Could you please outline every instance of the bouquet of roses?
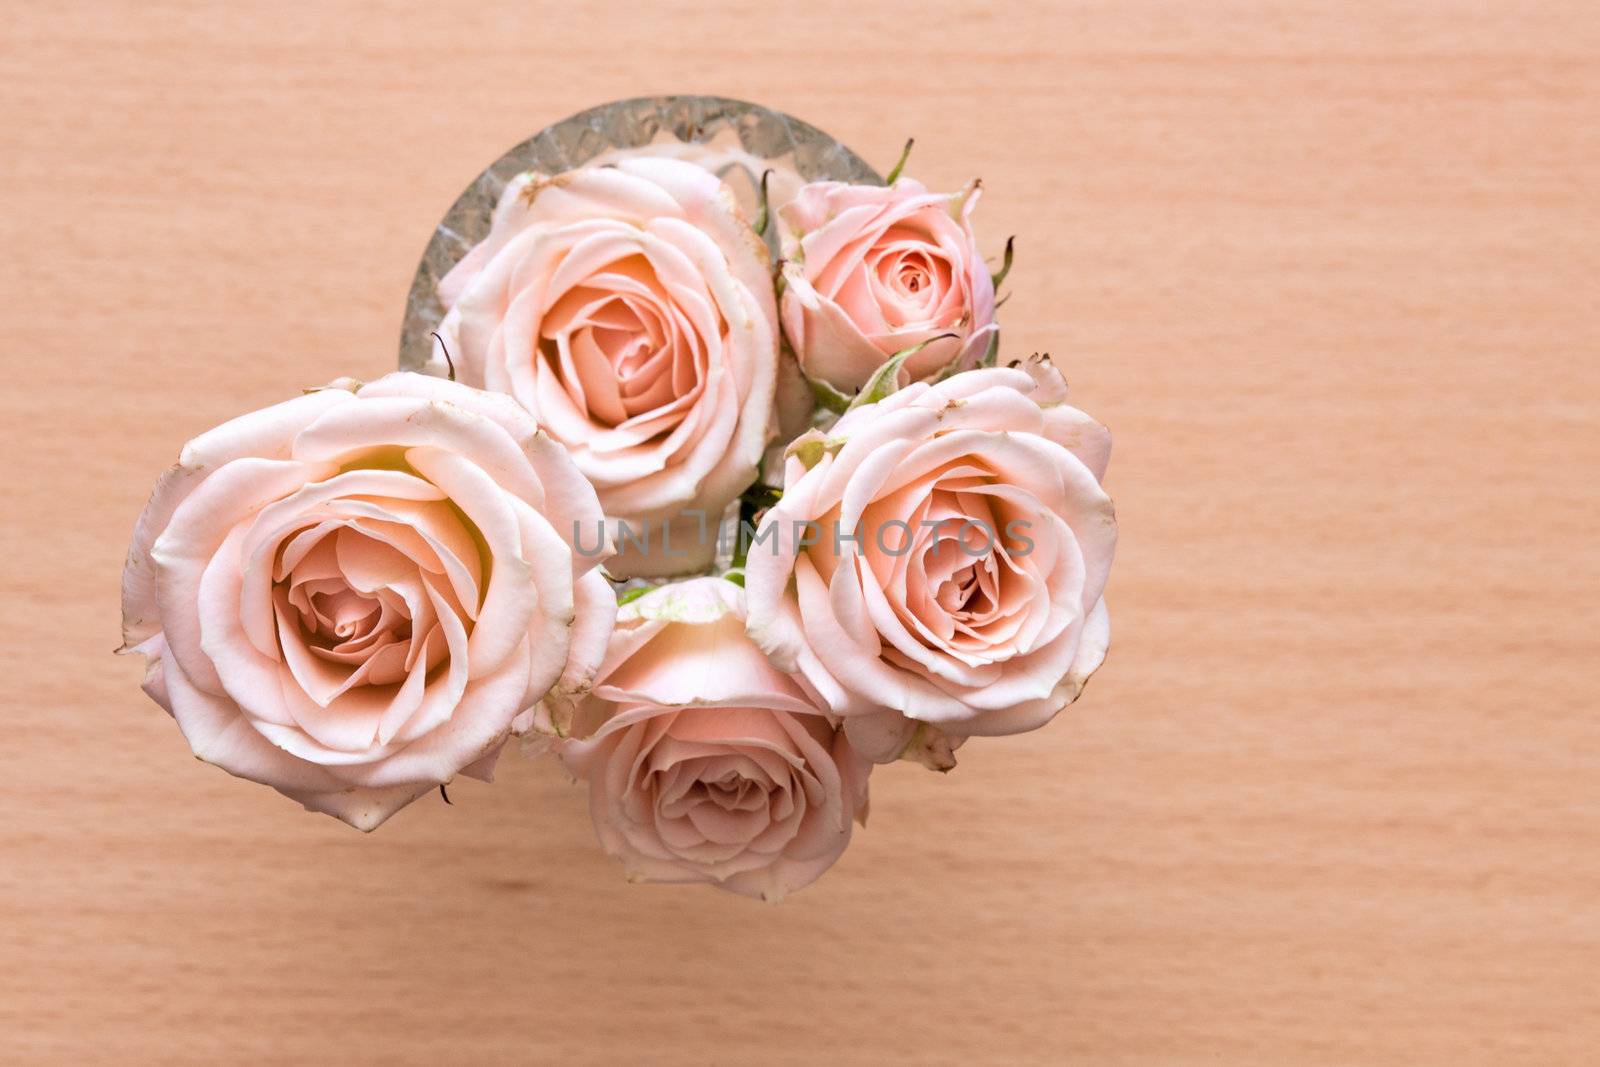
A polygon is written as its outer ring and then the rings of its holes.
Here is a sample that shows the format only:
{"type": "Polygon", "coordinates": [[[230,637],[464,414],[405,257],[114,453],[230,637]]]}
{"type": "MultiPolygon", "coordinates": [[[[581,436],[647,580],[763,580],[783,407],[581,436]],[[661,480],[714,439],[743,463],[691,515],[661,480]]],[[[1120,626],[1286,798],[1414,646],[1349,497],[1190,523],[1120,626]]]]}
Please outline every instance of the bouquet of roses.
{"type": "Polygon", "coordinates": [[[486,780],[511,736],[587,783],[598,840],[637,880],[702,882],[771,900],[811,882],[836,860],[865,814],[872,766],[906,758],[944,772],[967,738],[1033,731],[1074,700],[1106,654],[1110,627],[1102,595],[1116,543],[1113,506],[1101,486],[1111,444],[1105,428],[1065,402],[1066,384],[1047,356],[1000,361],[996,294],[1012,255],[992,274],[971,223],[981,187],[934,193],[896,168],[885,185],[796,181],[747,209],[711,169],[647,154],[553,174],[524,173],[505,188],[486,236],[437,285],[444,314],[426,373],[396,373],[365,385],[345,378],[197,436],[160,481],[136,528],[123,581],[124,649],[148,657],[145,691],[173,716],[197,757],[367,831],[459,774],[486,780]],[[777,226],[777,263],[764,239],[777,226]]]}

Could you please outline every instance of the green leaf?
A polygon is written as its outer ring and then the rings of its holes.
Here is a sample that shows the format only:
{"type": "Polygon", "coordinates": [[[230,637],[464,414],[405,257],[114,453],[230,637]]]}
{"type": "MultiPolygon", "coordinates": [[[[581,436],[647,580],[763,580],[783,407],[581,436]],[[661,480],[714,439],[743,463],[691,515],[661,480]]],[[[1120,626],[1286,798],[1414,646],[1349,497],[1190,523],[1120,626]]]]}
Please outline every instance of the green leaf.
{"type": "Polygon", "coordinates": [[[723,574],[722,578],[742,588],[745,586],[745,576],[743,566],[731,569],[723,574]]]}
{"type": "Polygon", "coordinates": [[[881,401],[898,389],[898,375],[905,362],[933,342],[958,335],[949,333],[932,337],[895,353],[876,370],[845,410],[849,411],[881,401]]]}
{"type": "Polygon", "coordinates": [[[908,138],[897,162],[885,178],[885,185],[892,185],[899,179],[905,167],[914,144],[914,138],[908,138]]]}
{"type": "Polygon", "coordinates": [[[655,587],[646,586],[629,589],[618,595],[617,604],[619,608],[640,598],[648,593],[653,591],[655,587]]]}
{"type": "Polygon", "coordinates": [[[991,275],[993,288],[997,292],[1012,268],[1013,263],[1015,235],[1008,237],[1004,252],[1002,265],[999,271],[995,272],[991,275]]]}

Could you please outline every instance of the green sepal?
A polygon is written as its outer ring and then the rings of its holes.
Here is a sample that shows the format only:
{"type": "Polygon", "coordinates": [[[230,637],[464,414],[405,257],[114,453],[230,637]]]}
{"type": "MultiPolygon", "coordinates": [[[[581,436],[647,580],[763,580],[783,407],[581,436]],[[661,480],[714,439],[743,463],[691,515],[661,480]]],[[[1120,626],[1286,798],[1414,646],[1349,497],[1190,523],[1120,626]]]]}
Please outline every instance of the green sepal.
{"type": "Polygon", "coordinates": [[[1011,270],[1013,265],[1015,235],[1008,237],[1003,256],[1002,267],[991,275],[993,289],[997,292],[1011,270]]]}
{"type": "Polygon", "coordinates": [[[640,598],[652,591],[656,587],[644,586],[626,590],[618,595],[617,600],[617,605],[619,608],[640,598]]]}
{"type": "Polygon", "coordinates": [[[996,365],[998,355],[1000,339],[1000,334],[997,330],[992,332],[984,355],[978,365],[982,367],[992,367],[996,365]]]}
{"type": "Polygon", "coordinates": [[[760,206],[753,227],[756,234],[764,237],[770,220],[768,185],[773,170],[770,168],[763,172],[759,186],[760,206]]]}
{"type": "Polygon", "coordinates": [[[879,366],[847,407],[847,412],[881,401],[898,389],[898,374],[905,362],[933,342],[959,335],[948,333],[929,338],[897,352],[879,366]]]}
{"type": "Polygon", "coordinates": [[[899,179],[906,165],[914,144],[914,138],[908,138],[897,162],[885,178],[885,184],[891,186],[899,179]]]}
{"type": "Polygon", "coordinates": [[[816,402],[821,406],[837,414],[841,414],[849,408],[852,400],[851,396],[839,390],[824,381],[812,379],[807,379],[816,402]]]}

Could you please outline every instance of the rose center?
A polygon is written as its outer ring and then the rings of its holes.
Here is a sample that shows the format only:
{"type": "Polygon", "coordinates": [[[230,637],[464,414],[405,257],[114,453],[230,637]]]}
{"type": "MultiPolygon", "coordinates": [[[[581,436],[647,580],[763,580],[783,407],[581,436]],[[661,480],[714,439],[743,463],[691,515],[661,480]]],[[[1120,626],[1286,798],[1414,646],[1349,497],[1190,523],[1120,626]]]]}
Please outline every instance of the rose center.
{"type": "MultiPolygon", "coordinates": [[[[356,590],[334,578],[288,587],[288,602],[296,609],[301,632],[313,646],[332,650],[348,647],[370,639],[384,620],[384,604],[377,596],[356,590]]],[[[394,639],[403,640],[409,637],[411,620],[390,618],[386,628],[394,639]]]]}
{"type": "Polygon", "coordinates": [[[908,321],[932,316],[950,285],[949,265],[923,248],[892,245],[880,253],[874,266],[878,290],[890,305],[884,309],[894,319],[908,321]]]}
{"type": "Polygon", "coordinates": [[[559,297],[545,315],[538,344],[540,357],[579,414],[609,429],[659,410],[693,388],[696,379],[692,346],[686,339],[683,317],[669,310],[670,304],[643,259],[629,259],[559,297]]]}
{"type": "Polygon", "coordinates": [[[960,621],[969,621],[986,614],[995,606],[985,579],[991,576],[987,571],[980,571],[979,565],[975,563],[964,567],[947,578],[941,583],[936,594],[936,599],[940,606],[960,621]]]}
{"type": "Polygon", "coordinates": [[[310,548],[283,546],[273,591],[280,648],[288,666],[313,698],[322,704],[355,687],[396,685],[414,670],[431,671],[445,656],[445,642],[439,630],[437,600],[454,610],[450,592],[435,586],[436,597],[429,597],[417,562],[387,543],[349,525],[310,531],[301,536],[314,542],[310,548]]]}

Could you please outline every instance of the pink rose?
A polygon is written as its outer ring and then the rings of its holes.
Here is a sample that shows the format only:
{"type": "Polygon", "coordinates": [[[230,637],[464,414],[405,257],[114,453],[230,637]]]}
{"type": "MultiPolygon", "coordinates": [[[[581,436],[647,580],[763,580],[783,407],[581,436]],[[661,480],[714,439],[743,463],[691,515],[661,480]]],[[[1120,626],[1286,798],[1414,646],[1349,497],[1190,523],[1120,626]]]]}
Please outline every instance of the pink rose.
{"type": "Polygon", "coordinates": [[[929,193],[920,182],[906,178],[887,188],[822,181],[803,187],[795,199],[780,210],[784,286],[781,305],[783,327],[806,375],[846,394],[860,388],[889,355],[924,342],[930,342],[904,365],[905,380],[926,380],[946,371],[973,367],[983,358],[995,333],[995,293],[990,274],[978,249],[969,218],[980,194],[976,181],[955,195],[929,193]]]}
{"type": "Polygon", "coordinates": [[[782,669],[798,668],[845,720],[853,743],[879,761],[903,754],[941,766],[951,765],[950,745],[968,736],[1016,733],[1040,727],[1074,699],[1105,656],[1110,632],[1103,594],[1117,536],[1112,502],[1098,484],[1110,455],[1106,429],[1063,401],[1066,384],[1047,362],[1020,369],[979,369],[930,385],[918,383],[843,415],[826,437],[814,430],[791,446],[782,499],[765,517],[746,565],[750,633],[782,669]]]}
{"type": "Polygon", "coordinates": [[[633,880],[711,883],[721,888],[773,900],[811,883],[839,857],[850,839],[852,818],[865,821],[869,767],[799,678],[776,671],[745,634],[743,590],[721,578],[699,578],[655,590],[620,608],[612,641],[589,694],[579,700],[568,728],[574,737],[558,749],[569,770],[589,783],[591,812],[601,845],[624,863],[633,880]]]}
{"type": "Polygon", "coordinates": [[[538,430],[533,418],[509,399],[420,374],[392,374],[370,384],[340,383],[231,421],[192,440],[159,483],[135,530],[123,580],[124,650],[148,656],[145,691],[173,715],[197,757],[368,831],[416,797],[461,773],[486,779],[515,717],[557,684],[582,689],[604,650],[614,598],[594,562],[571,549],[574,524],[599,520],[596,497],[563,450],[538,430]]]}
{"type": "Polygon", "coordinates": [[[700,536],[701,525],[713,531],[724,507],[750,485],[776,425],[777,324],[766,248],[738,210],[731,192],[717,178],[692,164],[666,159],[637,158],[549,177],[525,174],[507,186],[488,236],[440,282],[439,297],[451,309],[440,329],[463,382],[510,394],[536,415],[545,431],[567,448],[596,489],[606,516],[648,534],[648,551],[620,535],[612,573],[657,575],[701,570],[712,560],[714,538],[700,536]],[[674,524],[664,546],[662,524],[674,524]]]}

